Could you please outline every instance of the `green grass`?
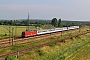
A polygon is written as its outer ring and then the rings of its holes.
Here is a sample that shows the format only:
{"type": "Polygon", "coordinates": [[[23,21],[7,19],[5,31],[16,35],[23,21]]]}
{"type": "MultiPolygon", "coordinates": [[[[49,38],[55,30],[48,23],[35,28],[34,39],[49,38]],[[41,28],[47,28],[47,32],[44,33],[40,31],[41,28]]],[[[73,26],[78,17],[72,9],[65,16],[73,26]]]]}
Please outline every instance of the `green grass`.
{"type": "MultiPolygon", "coordinates": [[[[73,54],[69,56],[66,60],[89,60],[90,59],[89,55],[90,57],[90,35],[87,35],[86,39],[89,41],[87,41],[88,43],[79,50],[73,54]]],[[[83,40],[83,39],[82,38],[82,40],[83,40]]]]}
{"type": "Polygon", "coordinates": [[[5,34],[0,34],[0,37],[5,37],[5,34]]]}
{"type": "Polygon", "coordinates": [[[7,60],[14,60],[17,59],[13,56],[8,56],[4,59],[7,60]]]}
{"type": "MultiPolygon", "coordinates": [[[[43,54],[43,55],[39,55],[39,53],[36,53],[34,52],[33,53],[29,55],[29,54],[27,55],[26,53],[25,55],[21,56],[18,58],[19,60],[27,59],[27,60],[32,59],[32,60],[64,60],[67,59],[69,56],[72,56],[75,53],[82,49],[83,47],[89,44],[90,41],[90,34],[84,35],[84,36],[78,36],[79,37],[73,38],[73,40],[66,41],[65,43],[58,43],[58,44],[54,44],[54,46],[47,46],[39,49],[40,51],[42,51],[42,52],[40,52],[41,54],[43,54]],[[34,53],[35,55],[33,57],[32,56],[34,53]],[[60,44],[59,46],[58,44],[60,44]],[[44,52],[42,53],[42,52],[44,52]],[[44,54],[43,54],[44,53],[44,54]]],[[[88,54],[88,52],[85,54],[90,55],[90,54],[88,54]]]]}
{"type": "MultiPolygon", "coordinates": [[[[36,42],[32,42],[32,43],[26,45],[14,46],[10,49],[13,50],[13,51],[19,49],[27,48],[31,46],[33,46],[47,42],[50,42],[56,40],[60,38],[61,40],[61,38],[65,38],[69,36],[70,36],[70,37],[74,34],[70,32],[70,33],[65,34],[67,35],[61,36],[60,34],[56,36],[51,37],[46,39],[40,40],[36,42]]],[[[55,42],[54,44],[50,44],[50,46],[53,46],[57,44],[55,42]]],[[[75,33],[76,33],[76,31],[72,31],[75,33]]],[[[62,41],[65,43],[65,40],[62,41]]],[[[21,43],[17,43],[15,44],[19,44],[21,43]]],[[[70,39],[73,40],[73,38],[70,39]]],[[[21,25],[20,27],[22,28],[21,25]]],[[[77,36],[77,38],[78,38],[78,37],[77,36]]]]}
{"type": "Polygon", "coordinates": [[[52,38],[51,40],[51,38],[47,38],[47,39],[40,40],[35,42],[32,42],[28,44],[17,46],[12,46],[11,48],[5,49],[0,50],[1,53],[0,54],[2,54],[6,51],[8,50],[12,51],[16,51],[22,49],[23,49],[34,46],[45,43],[56,40],[56,38],[52,38]]]}
{"type": "Polygon", "coordinates": [[[66,59],[67,60],[86,60],[90,59],[89,55],[90,57],[90,43],[89,43],[83,47],[78,51],[66,59]]]}
{"type": "MultiPolygon", "coordinates": [[[[0,38],[8,37],[9,35],[9,26],[1,25],[0,26],[0,38]],[[7,34],[7,36],[4,35],[7,34]]],[[[12,28],[14,28],[14,35],[17,36],[21,36],[22,31],[25,31],[26,30],[26,26],[16,26],[18,27],[14,26],[11,26],[10,32],[11,30],[12,32],[12,28]]],[[[30,26],[30,30],[36,30],[36,27],[34,26],[30,26]]]]}
{"type": "MultiPolygon", "coordinates": [[[[49,47],[51,47],[49,50],[46,50],[46,52],[42,50],[42,47],[41,50],[40,50],[41,52],[40,53],[36,53],[36,56],[35,56],[36,58],[34,58],[34,56],[32,58],[29,56],[29,57],[27,55],[25,57],[27,56],[28,58],[30,57],[31,59],[38,60],[41,59],[41,60],[46,58],[47,60],[49,60],[49,59],[54,59],[55,58],[55,59],[64,59],[73,53],[76,52],[78,49],[80,49],[80,47],[82,47],[83,45],[87,44],[88,40],[87,40],[90,37],[89,35],[84,35],[83,37],[79,37],[78,35],[75,39],[73,38],[73,40],[70,40],[70,41],[65,41],[65,43],[63,42],[63,43],[61,43],[61,44],[59,43],[52,44],[49,47]],[[55,47],[58,46],[58,49],[55,47]],[[42,55],[42,53],[46,53],[42,55]],[[48,52],[47,54],[46,52],[48,52]],[[70,49],[72,49],[70,50],[70,49]],[[55,57],[53,58],[53,57],[55,57]],[[87,39],[86,39],[87,38],[87,39]],[[59,45],[60,44],[60,45],[59,45]],[[41,54],[41,55],[40,54],[41,54]],[[42,57],[41,57],[42,56],[42,57]]],[[[27,48],[31,46],[33,46],[38,44],[41,44],[46,42],[49,42],[58,39],[58,38],[64,38],[70,35],[68,34],[65,35],[65,36],[62,36],[62,37],[60,35],[59,36],[50,37],[50,38],[36,42],[32,42],[33,43],[27,44],[28,45],[14,46],[12,48],[6,49],[6,52],[7,50],[14,51],[18,49],[24,49],[24,48],[27,48]]],[[[5,52],[5,50],[3,51],[3,50],[1,50],[1,53],[4,53],[5,52]]],[[[21,60],[26,59],[22,57],[20,58],[21,60]]],[[[35,52],[29,55],[35,54],[35,52]]],[[[72,33],[70,32],[70,34],[72,34],[73,35],[73,32],[72,33]]],[[[22,27],[19,27],[22,28],[22,27]]],[[[74,32],[75,33],[76,31],[74,32]]],[[[28,60],[28,59],[26,58],[28,60]]],[[[71,35],[70,36],[71,36],[71,35]]]]}

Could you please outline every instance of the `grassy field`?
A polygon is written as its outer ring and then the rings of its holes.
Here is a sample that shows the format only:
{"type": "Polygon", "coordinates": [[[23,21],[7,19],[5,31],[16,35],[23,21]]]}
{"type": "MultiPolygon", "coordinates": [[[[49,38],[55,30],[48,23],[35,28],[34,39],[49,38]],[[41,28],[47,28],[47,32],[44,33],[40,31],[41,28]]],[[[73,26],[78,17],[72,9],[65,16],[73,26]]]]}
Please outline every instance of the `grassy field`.
{"type": "MultiPolygon", "coordinates": [[[[0,25],[0,38],[8,37],[9,35],[9,26],[0,25]],[[4,35],[7,34],[6,36],[4,35]]],[[[26,26],[16,26],[18,27],[14,26],[11,26],[10,30],[12,33],[12,28],[14,28],[14,35],[16,36],[20,36],[22,31],[25,31],[26,30],[26,26]]],[[[37,29],[33,26],[30,26],[31,31],[32,30],[37,29]]]]}
{"type": "MultiPolygon", "coordinates": [[[[61,40],[61,38],[65,38],[69,36],[67,32],[64,32],[62,37],[60,33],[55,35],[51,35],[47,37],[45,37],[34,39],[34,41],[36,40],[36,42],[32,42],[32,43],[21,45],[17,47],[18,46],[14,46],[8,49],[4,49],[0,50],[0,54],[2,54],[8,51],[6,50],[9,50],[9,52],[12,51],[14,51],[18,49],[29,48],[27,47],[33,46],[44,43],[56,40],[60,38],[61,40]]],[[[29,39],[31,40],[26,40],[22,41],[25,43],[26,42],[31,42],[33,40],[29,39]]],[[[75,30],[75,32],[74,30],[72,34],[78,32],[78,30],[75,30]]],[[[16,42],[15,45],[22,43],[20,42],[16,42]]],[[[10,46],[10,44],[7,44],[6,46],[10,46]]],[[[5,43],[4,45],[5,47],[5,43]]]]}
{"type": "MultiPolygon", "coordinates": [[[[28,28],[25,26],[10,26],[10,30],[12,33],[12,28],[14,28],[14,36],[21,36],[22,31],[24,31],[28,28]]],[[[9,36],[9,26],[4,25],[0,25],[0,38],[10,37],[9,36]],[[6,34],[6,35],[5,36],[5,34],[6,34]]],[[[46,29],[55,28],[53,26],[49,25],[42,25],[41,28],[37,28],[34,26],[29,26],[29,29],[32,30],[39,30],[46,29]]]]}
{"type": "Polygon", "coordinates": [[[88,44],[81,49],[77,52],[71,56],[66,59],[67,60],[89,60],[90,58],[90,43],[88,44]]]}
{"type": "Polygon", "coordinates": [[[83,60],[89,59],[90,51],[90,47],[89,49],[90,45],[90,34],[88,34],[81,36],[77,36],[76,38],[70,39],[64,42],[60,43],[55,43],[48,46],[45,46],[41,48],[37,49],[34,50],[26,53],[27,54],[22,55],[17,58],[14,59],[17,60],[71,60],[69,59],[74,60],[80,60],[85,59],[83,60]],[[78,57],[79,56],[81,57],[78,57]]]}
{"type": "Polygon", "coordinates": [[[77,58],[80,56],[83,60],[83,58],[86,60],[84,56],[86,55],[86,59],[87,57],[90,58],[89,56],[90,54],[90,46],[89,41],[90,43],[89,39],[90,41],[90,34],[85,34],[87,35],[81,36],[78,38],[79,37],[72,39],[74,40],[68,40],[64,43],[58,43],[48,46],[43,47],[39,49],[37,49],[33,51],[28,52],[25,54],[21,56],[20,55],[18,59],[15,60],[26,60],[24,59],[29,60],[68,60],[72,59],[73,60],[73,56],[74,58],[74,60],[81,60],[77,58]],[[88,52],[85,52],[86,51],[88,52]],[[73,55],[74,54],[76,55],[73,55]],[[68,58],[69,57],[71,58],[68,58]]]}
{"type": "MultiPolygon", "coordinates": [[[[26,54],[23,55],[18,57],[19,58],[15,60],[61,60],[70,59],[68,57],[72,56],[73,54],[79,51],[82,47],[87,45],[90,41],[89,42],[90,38],[90,34],[88,34],[81,36],[77,36],[77,37],[66,41],[61,43],[55,43],[48,46],[46,46],[42,48],[37,49],[26,53],[26,54]]],[[[56,40],[59,38],[62,38],[66,37],[68,35],[71,35],[78,34],[79,31],[78,30],[74,31],[66,33],[64,34],[68,34],[66,36],[63,36],[61,37],[60,34],[57,36],[52,37],[45,40],[49,40],[47,41],[44,40],[44,41],[41,40],[40,42],[32,43],[26,45],[22,45],[18,47],[13,46],[12,48],[6,49],[0,51],[0,54],[4,53],[8,53],[12,51],[19,49],[17,48],[22,49],[27,48],[32,45],[32,46],[40,43],[41,44],[49,41],[56,40]]],[[[80,33],[84,32],[82,31],[87,31],[88,27],[84,28],[86,27],[82,28],[80,33]]],[[[19,26],[18,29],[19,27],[18,31],[20,29],[21,30],[25,28],[25,26],[19,26]]],[[[34,29],[36,28],[30,27],[33,29],[34,29]]]]}
{"type": "MultiPolygon", "coordinates": [[[[84,46],[78,51],[67,58],[66,60],[90,60],[90,41],[89,42],[89,43],[84,46]]],[[[88,38],[89,40],[90,40],[90,38],[88,38]]]]}

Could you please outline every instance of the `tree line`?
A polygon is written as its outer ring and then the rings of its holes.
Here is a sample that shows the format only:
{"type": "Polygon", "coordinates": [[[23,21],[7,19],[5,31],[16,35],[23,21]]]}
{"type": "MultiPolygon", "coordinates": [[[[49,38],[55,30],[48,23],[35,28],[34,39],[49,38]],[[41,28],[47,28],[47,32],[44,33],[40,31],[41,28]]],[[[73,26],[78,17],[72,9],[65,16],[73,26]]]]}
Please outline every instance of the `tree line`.
{"type": "MultiPolygon", "coordinates": [[[[52,20],[36,20],[38,19],[32,20],[34,19],[30,20],[30,23],[28,24],[35,26],[48,25],[49,24],[50,26],[50,24],[55,27],[62,27],[66,26],[79,25],[89,25],[90,27],[90,22],[88,21],[89,22],[85,21],[86,22],[80,21],[67,21],[59,19],[57,21],[57,18],[53,18],[52,20]]],[[[0,25],[5,25],[18,26],[27,26],[28,20],[0,20],[0,25]]]]}
{"type": "MultiPolygon", "coordinates": [[[[17,26],[15,25],[20,26],[27,26],[28,22],[28,20],[0,20],[0,25],[8,25],[17,26]]],[[[49,24],[52,22],[49,20],[50,21],[46,20],[30,20],[30,23],[28,24],[33,25],[39,25],[42,24],[40,25],[49,24]]]]}

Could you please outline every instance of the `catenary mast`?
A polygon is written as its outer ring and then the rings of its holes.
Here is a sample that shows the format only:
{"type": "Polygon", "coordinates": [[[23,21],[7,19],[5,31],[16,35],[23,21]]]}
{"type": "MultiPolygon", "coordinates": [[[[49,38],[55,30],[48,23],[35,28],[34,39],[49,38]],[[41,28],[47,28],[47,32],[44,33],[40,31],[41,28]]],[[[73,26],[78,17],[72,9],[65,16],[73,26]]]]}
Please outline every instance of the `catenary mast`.
{"type": "Polygon", "coordinates": [[[27,22],[29,22],[27,23],[28,29],[26,30],[29,30],[29,24],[30,24],[29,17],[29,11],[28,13],[28,18],[27,22]]]}

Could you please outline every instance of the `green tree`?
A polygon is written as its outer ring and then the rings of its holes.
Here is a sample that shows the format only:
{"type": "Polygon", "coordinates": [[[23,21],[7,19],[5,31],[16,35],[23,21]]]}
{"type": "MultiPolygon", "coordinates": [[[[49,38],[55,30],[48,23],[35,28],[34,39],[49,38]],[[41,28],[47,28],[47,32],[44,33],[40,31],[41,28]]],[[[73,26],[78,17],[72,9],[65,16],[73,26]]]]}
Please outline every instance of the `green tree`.
{"type": "Polygon", "coordinates": [[[2,26],[4,24],[4,20],[1,20],[0,23],[2,26]]]}
{"type": "Polygon", "coordinates": [[[51,24],[55,27],[57,27],[57,19],[55,18],[53,18],[51,22],[51,24]]]}
{"type": "Polygon", "coordinates": [[[59,19],[58,22],[58,27],[61,27],[61,19],[59,19]]]}

